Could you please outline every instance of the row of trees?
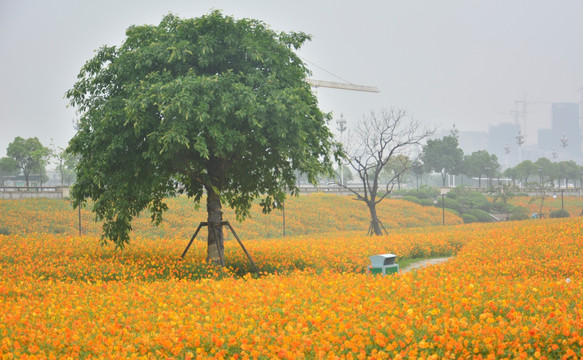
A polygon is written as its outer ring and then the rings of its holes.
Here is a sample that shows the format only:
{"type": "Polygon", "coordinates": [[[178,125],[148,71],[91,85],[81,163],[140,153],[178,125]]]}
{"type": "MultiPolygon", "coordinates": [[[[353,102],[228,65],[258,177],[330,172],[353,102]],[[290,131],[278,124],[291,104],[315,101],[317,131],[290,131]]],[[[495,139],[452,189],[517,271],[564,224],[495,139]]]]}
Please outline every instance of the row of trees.
{"type": "Polygon", "coordinates": [[[65,184],[69,185],[75,179],[75,167],[77,163],[77,157],[68,153],[62,148],[57,148],[53,146],[50,148],[44,146],[37,137],[25,139],[21,137],[17,137],[8,146],[6,150],[7,157],[0,158],[0,178],[4,184],[3,178],[19,175],[23,175],[25,180],[26,186],[30,186],[31,176],[36,175],[40,176],[41,183],[48,180],[46,173],[46,166],[52,158],[56,163],[57,170],[60,173],[61,185],[65,184]]]}
{"type": "Polygon", "coordinates": [[[526,160],[513,167],[502,170],[496,155],[490,154],[484,150],[477,151],[465,156],[458,146],[457,138],[453,136],[446,136],[441,139],[428,140],[421,157],[422,162],[417,163],[415,171],[422,173],[433,171],[441,174],[443,187],[445,184],[447,175],[464,175],[470,178],[478,178],[478,187],[482,187],[482,179],[497,179],[504,178],[511,179],[514,185],[547,184],[558,186],[563,183],[566,187],[570,180],[575,184],[583,175],[583,167],[572,161],[553,162],[543,157],[534,162],[526,160]]]}

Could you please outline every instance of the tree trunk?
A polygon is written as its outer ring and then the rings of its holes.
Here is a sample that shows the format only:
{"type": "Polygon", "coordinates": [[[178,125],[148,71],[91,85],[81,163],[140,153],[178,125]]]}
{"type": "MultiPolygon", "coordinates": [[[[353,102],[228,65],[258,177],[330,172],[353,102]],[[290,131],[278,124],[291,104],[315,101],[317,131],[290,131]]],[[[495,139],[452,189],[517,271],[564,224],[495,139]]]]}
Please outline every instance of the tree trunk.
{"type": "Polygon", "coordinates": [[[380,222],[377,216],[376,207],[376,205],[373,200],[373,202],[367,203],[371,217],[371,222],[374,233],[378,236],[382,235],[381,227],[380,226],[380,222]]]}
{"type": "Polygon", "coordinates": [[[207,261],[220,266],[225,266],[224,259],[224,237],[221,224],[222,220],[222,206],[220,200],[219,194],[215,193],[213,189],[207,187],[207,202],[208,224],[208,236],[207,261]]]}

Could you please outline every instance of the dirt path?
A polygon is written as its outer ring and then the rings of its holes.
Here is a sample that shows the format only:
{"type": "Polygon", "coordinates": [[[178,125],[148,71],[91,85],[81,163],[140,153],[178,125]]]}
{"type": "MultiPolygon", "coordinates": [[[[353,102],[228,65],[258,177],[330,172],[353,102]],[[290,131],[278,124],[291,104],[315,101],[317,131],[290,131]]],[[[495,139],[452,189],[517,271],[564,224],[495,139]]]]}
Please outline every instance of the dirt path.
{"type": "Polygon", "coordinates": [[[399,270],[400,273],[404,273],[412,270],[416,270],[430,265],[433,265],[441,263],[451,259],[451,257],[445,257],[441,258],[434,258],[421,260],[417,262],[412,263],[405,267],[399,270]]]}

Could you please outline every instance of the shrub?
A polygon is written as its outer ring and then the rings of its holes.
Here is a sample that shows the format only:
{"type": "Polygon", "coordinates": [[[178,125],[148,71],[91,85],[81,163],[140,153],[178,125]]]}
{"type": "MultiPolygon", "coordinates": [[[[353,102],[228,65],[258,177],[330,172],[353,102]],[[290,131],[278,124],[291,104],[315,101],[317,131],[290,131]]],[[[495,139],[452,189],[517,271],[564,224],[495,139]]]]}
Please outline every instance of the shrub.
{"type": "Polygon", "coordinates": [[[461,217],[464,223],[472,223],[480,221],[475,216],[465,213],[467,214],[462,214],[461,217]]]}
{"type": "MultiPolygon", "coordinates": [[[[456,200],[445,197],[444,200],[445,207],[451,209],[455,210],[459,212],[462,212],[462,206],[456,200]]],[[[438,204],[438,206],[441,206],[441,199],[439,199],[438,204]]]]}
{"type": "Polygon", "coordinates": [[[414,196],[412,196],[406,195],[408,196],[403,196],[402,199],[408,201],[413,202],[413,203],[421,205],[421,200],[418,198],[414,196]]]}
{"type": "Polygon", "coordinates": [[[434,204],[433,199],[420,199],[420,204],[424,206],[434,206],[434,204]]]}
{"type": "Polygon", "coordinates": [[[8,228],[4,227],[0,227],[0,235],[10,235],[11,233],[8,228]]]}
{"type": "Polygon", "coordinates": [[[445,208],[445,210],[457,216],[460,216],[460,212],[454,209],[449,208],[445,208]]]}
{"type": "Polygon", "coordinates": [[[481,222],[491,222],[492,220],[491,216],[485,211],[480,209],[471,209],[466,212],[466,213],[475,217],[481,222]]]}
{"type": "Polygon", "coordinates": [[[549,217],[552,218],[565,218],[570,217],[570,214],[565,210],[556,210],[551,212],[549,217]]]}
{"type": "Polygon", "coordinates": [[[515,221],[526,220],[530,218],[531,216],[527,209],[523,208],[524,207],[510,205],[509,208],[509,213],[508,220],[515,221]]]}
{"type": "Polygon", "coordinates": [[[411,190],[407,192],[407,195],[412,196],[414,196],[420,199],[432,199],[439,195],[439,190],[435,188],[423,187],[419,189],[411,190]]]}

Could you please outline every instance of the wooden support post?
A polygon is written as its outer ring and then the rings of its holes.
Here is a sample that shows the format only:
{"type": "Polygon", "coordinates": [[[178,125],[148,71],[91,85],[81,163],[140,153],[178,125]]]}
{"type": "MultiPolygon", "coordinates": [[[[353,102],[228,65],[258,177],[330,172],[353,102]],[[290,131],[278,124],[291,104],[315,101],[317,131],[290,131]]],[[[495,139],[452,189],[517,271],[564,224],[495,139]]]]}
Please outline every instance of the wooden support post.
{"type": "MultiPolygon", "coordinates": [[[[228,221],[222,221],[220,224],[221,226],[226,225],[230,230],[243,250],[254,269],[256,273],[260,273],[256,263],[255,263],[240,239],[236,233],[234,229],[228,221]]],[[[183,259],[193,242],[200,230],[204,226],[208,226],[209,232],[212,231],[214,235],[216,229],[212,227],[206,222],[201,222],[197,228],[195,232],[191,238],[187,246],[181,256],[181,259],[183,259]]],[[[220,250],[218,242],[216,244],[222,266],[225,266],[225,261],[220,250]]]]}
{"type": "Polygon", "coordinates": [[[233,228],[228,221],[225,222],[233,234],[243,250],[249,260],[253,266],[255,270],[255,272],[259,273],[259,272],[258,268],[248,252],[241,241],[236,233],[233,228]]]}
{"type": "Polygon", "coordinates": [[[206,226],[208,224],[204,222],[201,222],[197,228],[195,232],[191,238],[187,246],[181,256],[181,259],[183,259],[193,242],[196,237],[202,226],[206,226]]]}

